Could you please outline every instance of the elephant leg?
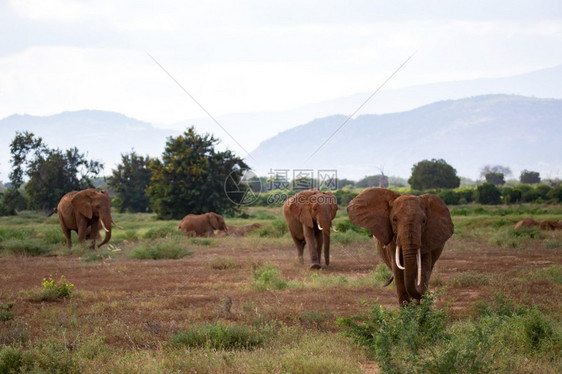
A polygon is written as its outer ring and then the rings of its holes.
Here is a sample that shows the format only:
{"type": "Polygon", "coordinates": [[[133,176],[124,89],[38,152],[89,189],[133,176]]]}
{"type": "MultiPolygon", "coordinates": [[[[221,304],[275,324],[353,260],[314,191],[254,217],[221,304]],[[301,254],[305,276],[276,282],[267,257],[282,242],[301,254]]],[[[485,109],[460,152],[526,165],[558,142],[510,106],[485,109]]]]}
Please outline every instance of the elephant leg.
{"type": "Polygon", "coordinates": [[[66,240],[66,246],[69,248],[71,248],[72,244],[71,239],[71,230],[65,227],[62,227],[62,230],[66,240]]]}
{"type": "MultiPolygon", "coordinates": [[[[322,253],[323,239],[322,232],[320,231],[316,232],[315,231],[316,245],[316,249],[319,263],[320,262],[321,262],[322,253]]],[[[328,261],[327,266],[329,262],[329,258],[328,261]]]]}
{"type": "Polygon", "coordinates": [[[304,239],[305,238],[300,238],[295,235],[292,232],[291,235],[297,249],[297,254],[299,262],[302,264],[304,263],[303,256],[304,251],[304,247],[306,243],[304,239]]]}
{"type": "Polygon", "coordinates": [[[316,237],[314,230],[315,229],[305,226],[304,229],[305,240],[308,246],[311,260],[310,269],[321,269],[320,259],[318,253],[316,237]]]}

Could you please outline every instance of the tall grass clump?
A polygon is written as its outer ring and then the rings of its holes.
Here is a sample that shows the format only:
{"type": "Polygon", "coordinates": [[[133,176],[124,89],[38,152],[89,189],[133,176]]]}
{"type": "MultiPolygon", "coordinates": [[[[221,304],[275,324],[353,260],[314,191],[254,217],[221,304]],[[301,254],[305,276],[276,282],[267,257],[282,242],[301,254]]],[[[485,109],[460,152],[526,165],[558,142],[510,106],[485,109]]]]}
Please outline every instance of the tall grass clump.
{"type": "Polygon", "coordinates": [[[254,231],[261,237],[269,237],[278,238],[283,236],[288,233],[288,227],[286,221],[282,218],[277,218],[265,224],[261,227],[254,231]]]}
{"type": "Polygon", "coordinates": [[[561,322],[534,308],[519,305],[507,298],[499,296],[491,303],[477,303],[478,317],[458,322],[452,322],[446,309],[441,309],[433,307],[433,295],[427,294],[418,306],[411,304],[397,310],[389,310],[377,304],[371,306],[371,310],[363,317],[339,319],[339,323],[346,328],[346,334],[359,344],[364,345],[376,360],[383,373],[478,373],[515,371],[520,372],[560,372],[562,361],[558,354],[562,349],[562,329],[561,322]]]}
{"type": "Polygon", "coordinates": [[[170,237],[177,236],[181,235],[181,231],[176,227],[170,226],[164,226],[162,227],[152,228],[145,232],[142,237],[145,239],[156,239],[170,237]]]}
{"type": "Polygon", "coordinates": [[[131,250],[130,255],[133,258],[142,260],[149,259],[157,260],[162,259],[179,259],[185,257],[194,253],[194,251],[189,250],[182,245],[181,240],[177,239],[161,239],[144,242],[136,246],[131,250]]]}
{"type": "Polygon", "coordinates": [[[267,264],[265,265],[252,265],[252,271],[253,281],[252,288],[259,290],[282,290],[288,287],[288,282],[284,280],[278,272],[272,265],[267,264]]]}
{"type": "Polygon", "coordinates": [[[184,345],[191,348],[208,348],[218,350],[252,349],[259,346],[264,342],[264,338],[261,332],[247,325],[229,326],[219,322],[215,324],[206,323],[199,325],[193,327],[187,331],[181,331],[171,336],[172,342],[176,345],[184,345]]]}

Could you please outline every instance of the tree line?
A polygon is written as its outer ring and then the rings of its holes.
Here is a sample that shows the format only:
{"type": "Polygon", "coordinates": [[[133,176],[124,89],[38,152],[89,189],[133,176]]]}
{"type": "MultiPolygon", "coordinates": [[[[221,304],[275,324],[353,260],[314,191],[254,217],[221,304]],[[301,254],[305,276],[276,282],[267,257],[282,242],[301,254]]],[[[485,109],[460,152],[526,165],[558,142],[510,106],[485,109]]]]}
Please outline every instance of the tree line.
{"type": "MultiPolygon", "coordinates": [[[[228,150],[220,152],[214,149],[219,140],[208,134],[204,135],[197,134],[194,128],[190,126],[182,135],[168,138],[162,155],[158,158],[138,155],[134,150],[122,156],[121,162],[107,179],[106,186],[113,194],[112,206],[120,212],[155,212],[159,219],[179,219],[189,212],[195,214],[213,211],[223,214],[234,214],[241,209],[225,192],[225,182],[229,190],[235,190],[240,187],[234,182],[240,180],[248,167],[243,160],[228,150]]],[[[0,215],[11,215],[22,209],[51,210],[66,192],[93,187],[103,167],[102,163],[90,160],[76,148],[66,150],[50,149],[40,137],[28,132],[18,132],[10,145],[12,171],[10,175],[11,186],[0,196],[0,215]]],[[[539,173],[525,170],[521,173],[520,184],[514,187],[505,186],[505,177],[511,175],[511,169],[501,166],[485,166],[480,175],[487,181],[473,189],[459,188],[460,180],[455,169],[443,159],[423,160],[412,166],[412,173],[407,182],[410,187],[407,193],[418,194],[424,191],[430,191],[442,197],[448,205],[474,202],[489,204],[547,201],[562,202],[562,194],[560,185],[552,187],[541,183],[539,173]]],[[[337,186],[340,203],[344,204],[353,194],[348,188],[385,187],[406,188],[406,180],[386,176],[382,173],[355,182],[347,179],[338,180],[337,186]]],[[[273,189],[271,180],[266,177],[253,177],[244,186],[262,194],[255,201],[255,205],[268,205],[279,202],[268,191],[273,189]]],[[[300,181],[286,181],[284,193],[290,195],[296,191],[300,181]]]]}

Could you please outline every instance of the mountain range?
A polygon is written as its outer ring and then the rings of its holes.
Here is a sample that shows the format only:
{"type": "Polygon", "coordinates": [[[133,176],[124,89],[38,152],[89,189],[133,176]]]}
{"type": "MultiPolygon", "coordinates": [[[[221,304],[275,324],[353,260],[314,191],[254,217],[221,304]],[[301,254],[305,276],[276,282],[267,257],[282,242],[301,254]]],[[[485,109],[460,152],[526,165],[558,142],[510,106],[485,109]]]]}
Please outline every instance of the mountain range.
{"type": "Polygon", "coordinates": [[[477,179],[481,168],[486,165],[501,165],[510,167],[516,179],[523,169],[539,171],[542,178],[560,177],[562,169],[562,99],[543,99],[512,95],[484,95],[464,99],[440,101],[409,111],[379,115],[371,114],[358,116],[354,119],[341,115],[328,116],[285,131],[261,143],[259,147],[251,153],[252,158],[247,161],[260,176],[274,170],[337,169],[338,176],[357,180],[367,175],[379,174],[383,170],[385,174],[408,178],[414,164],[425,159],[443,159],[457,170],[458,175],[477,179]]]}
{"type": "Polygon", "coordinates": [[[166,137],[179,135],[188,126],[194,126],[199,133],[210,132],[220,139],[219,149],[229,148],[245,159],[259,175],[267,175],[276,170],[337,169],[339,177],[358,180],[366,175],[384,174],[408,178],[415,163],[424,159],[442,158],[456,168],[460,176],[477,179],[481,167],[490,164],[510,166],[516,179],[522,169],[539,171],[543,178],[562,178],[561,144],[562,115],[562,65],[510,77],[438,83],[380,91],[360,109],[359,116],[349,118],[372,93],[357,94],[288,110],[240,113],[216,117],[216,122],[208,118],[193,119],[177,124],[151,124],[118,113],[94,110],[67,112],[46,116],[16,114],[0,120],[0,181],[7,182],[11,168],[9,145],[16,132],[26,130],[42,137],[50,148],[68,149],[75,146],[90,159],[102,161],[105,165],[104,175],[109,175],[121,159],[121,155],[134,150],[141,155],[160,156],[165,147],[166,137]]]}

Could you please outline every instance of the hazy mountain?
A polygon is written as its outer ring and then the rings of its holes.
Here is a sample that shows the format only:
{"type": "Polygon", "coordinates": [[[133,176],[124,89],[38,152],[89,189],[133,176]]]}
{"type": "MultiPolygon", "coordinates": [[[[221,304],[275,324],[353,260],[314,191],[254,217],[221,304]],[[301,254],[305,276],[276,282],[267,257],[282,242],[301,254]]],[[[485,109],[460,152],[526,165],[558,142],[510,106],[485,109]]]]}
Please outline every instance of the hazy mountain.
{"type": "Polygon", "coordinates": [[[141,155],[159,156],[164,149],[166,138],[170,136],[176,136],[180,131],[158,129],[147,123],[112,112],[88,110],[66,112],[45,117],[15,114],[0,121],[0,180],[7,182],[11,167],[9,160],[11,155],[9,145],[15,135],[16,131],[28,131],[43,138],[49,148],[67,149],[75,146],[82,152],[87,153],[87,158],[102,161],[105,165],[105,174],[109,175],[111,171],[121,160],[121,153],[128,153],[133,149],[141,155]]]}
{"type": "MultiPolygon", "coordinates": [[[[363,107],[358,114],[386,114],[411,110],[434,102],[490,94],[510,94],[534,97],[562,99],[562,65],[504,78],[491,78],[435,83],[389,90],[393,83],[393,79],[363,107]]],[[[261,142],[285,130],[308,122],[314,119],[338,114],[349,115],[355,112],[374,91],[381,82],[374,82],[373,91],[346,96],[327,101],[307,105],[289,110],[231,114],[217,117],[218,122],[248,152],[256,149],[261,142]]],[[[209,118],[205,117],[190,120],[170,126],[181,131],[188,125],[195,125],[201,130],[213,133],[223,140],[222,145],[236,151],[242,156],[246,156],[246,152],[233,141],[228,134],[209,118]]]]}
{"type": "Polygon", "coordinates": [[[381,168],[388,175],[410,177],[412,165],[424,159],[444,159],[456,169],[459,175],[474,179],[478,178],[481,167],[488,164],[498,164],[511,167],[516,179],[522,169],[540,171],[542,178],[562,176],[562,99],[542,99],[509,95],[487,95],[455,100],[441,101],[404,112],[379,115],[362,115],[345,123],[347,116],[338,115],[321,118],[283,132],[261,143],[246,161],[261,175],[267,174],[269,170],[298,169],[337,169],[339,177],[358,179],[366,175],[378,174],[381,168]]]}

